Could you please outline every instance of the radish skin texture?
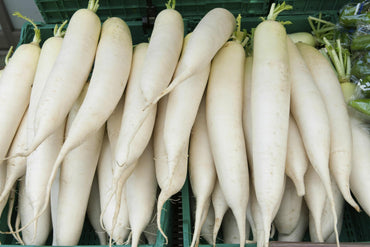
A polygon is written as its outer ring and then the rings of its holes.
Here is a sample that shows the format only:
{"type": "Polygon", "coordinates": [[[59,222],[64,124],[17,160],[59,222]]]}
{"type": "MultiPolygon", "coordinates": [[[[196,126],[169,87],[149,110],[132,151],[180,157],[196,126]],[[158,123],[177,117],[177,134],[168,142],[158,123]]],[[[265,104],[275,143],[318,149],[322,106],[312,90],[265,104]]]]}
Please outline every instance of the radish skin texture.
{"type": "Polygon", "coordinates": [[[103,140],[102,149],[100,154],[97,168],[98,184],[99,185],[100,203],[102,212],[100,217],[100,221],[103,228],[114,241],[118,244],[123,244],[123,243],[129,234],[129,225],[128,210],[126,206],[126,198],[123,194],[120,199],[121,199],[120,205],[119,212],[117,219],[116,228],[115,226],[113,230],[113,218],[115,209],[116,201],[115,192],[114,194],[113,187],[114,187],[112,182],[113,176],[113,168],[114,164],[113,157],[113,151],[109,142],[107,134],[103,140]]]}
{"type": "Polygon", "coordinates": [[[317,242],[323,242],[324,240],[322,235],[321,220],[322,214],[325,206],[326,198],[325,188],[320,178],[311,165],[309,167],[305,175],[305,183],[306,193],[304,197],[307,206],[309,210],[310,216],[312,219],[309,224],[312,230],[312,224],[314,224],[316,230],[317,242]]]}
{"type": "Polygon", "coordinates": [[[328,114],[331,132],[330,137],[330,157],[329,168],[345,200],[358,211],[360,210],[358,205],[351,196],[349,182],[352,163],[352,140],[350,122],[346,104],[344,98],[338,78],[330,63],[319,51],[312,47],[299,42],[297,46],[312,75],[325,103],[328,114]]]}
{"type": "Polygon", "coordinates": [[[263,221],[264,236],[263,246],[268,246],[270,231],[270,227],[278,207],[284,190],[285,166],[287,146],[290,105],[290,90],[289,63],[287,51],[286,36],[286,31],[283,25],[278,22],[271,20],[266,20],[259,24],[255,30],[254,37],[251,100],[252,122],[252,130],[253,168],[254,186],[263,221]]]}
{"type": "Polygon", "coordinates": [[[30,153],[58,128],[62,125],[74,103],[80,94],[91,70],[95,55],[101,28],[101,23],[99,18],[92,9],[79,9],[71,16],[59,54],[49,75],[38,104],[35,119],[35,125],[36,131],[34,137],[31,141],[26,154],[30,153]]]}
{"type": "Polygon", "coordinates": [[[206,95],[206,118],[211,149],[213,156],[220,186],[228,205],[231,209],[237,221],[240,237],[240,246],[244,246],[245,242],[246,213],[249,193],[249,180],[247,156],[244,137],[242,120],[244,67],[245,58],[243,46],[239,43],[235,41],[228,41],[217,53],[212,62],[210,75],[206,95]]]}
{"type": "Polygon", "coordinates": [[[97,236],[98,236],[100,245],[107,245],[107,236],[105,232],[101,226],[99,220],[101,212],[100,199],[98,180],[96,173],[95,174],[92,185],[91,184],[91,189],[86,213],[90,223],[92,226],[97,236]]]}
{"type": "Polygon", "coordinates": [[[249,168],[252,168],[252,142],[251,111],[251,82],[252,76],[253,58],[254,57],[250,56],[245,59],[244,89],[243,92],[244,92],[243,97],[243,128],[246,145],[249,168]]]}
{"type": "Polygon", "coordinates": [[[300,213],[300,217],[298,221],[298,223],[293,231],[289,234],[283,234],[279,233],[278,237],[278,241],[295,242],[301,242],[303,239],[307,229],[308,225],[308,213],[307,206],[304,204],[306,203],[302,203],[301,211],[300,213]]]}
{"type": "Polygon", "coordinates": [[[67,137],[58,156],[56,163],[61,162],[68,152],[81,144],[90,136],[96,134],[107,120],[115,108],[121,98],[126,85],[130,70],[132,57],[132,42],[130,30],[126,23],[121,18],[113,17],[108,19],[103,23],[99,42],[97,47],[93,70],[88,90],[81,106],[71,126],[67,137]]]}
{"type": "Polygon", "coordinates": [[[170,82],[177,65],[183,43],[184,31],[184,25],[182,17],[180,13],[174,9],[163,9],[156,17],[148,48],[143,66],[140,87],[144,96],[145,102],[152,102],[167,86],[170,82]]]}
{"type": "Polygon", "coordinates": [[[212,196],[212,201],[214,216],[213,232],[212,237],[212,242],[214,246],[216,243],[217,236],[224,216],[229,207],[226,201],[223,193],[221,189],[219,181],[217,180],[212,193],[211,198],[212,196]]]}
{"type": "Polygon", "coordinates": [[[356,117],[351,117],[351,124],[353,143],[353,154],[352,158],[353,160],[352,164],[353,166],[351,174],[350,181],[351,190],[361,206],[361,207],[370,217],[370,197],[368,192],[368,188],[370,188],[370,159],[368,153],[370,146],[370,136],[366,127],[360,120],[355,118],[356,117]]]}
{"type": "Polygon", "coordinates": [[[18,47],[12,56],[4,70],[0,79],[0,101],[2,102],[0,105],[0,114],[5,117],[0,118],[0,160],[4,159],[6,155],[20,123],[29,103],[31,91],[31,88],[34,78],[41,49],[37,43],[31,43],[27,44],[24,44],[18,47]]]}
{"type": "MultiPolygon", "coordinates": [[[[302,43],[295,44],[288,37],[287,41],[289,58],[290,59],[292,87],[291,96],[292,100],[291,105],[291,112],[296,121],[298,127],[304,144],[309,161],[317,173],[321,180],[331,203],[332,212],[335,214],[335,208],[333,194],[330,184],[330,179],[329,164],[332,141],[331,134],[331,125],[328,112],[329,110],[326,106],[325,102],[326,94],[322,94],[315,77],[322,70],[312,71],[302,51],[305,47],[314,50],[316,49],[302,43]]],[[[336,225],[336,217],[333,217],[333,225],[336,225]]],[[[338,237],[338,244],[339,242],[339,235],[338,237]]]]}
{"type": "MultiPolygon", "coordinates": [[[[64,160],[63,164],[60,168],[60,179],[57,212],[57,223],[55,231],[56,244],[62,246],[77,245],[81,235],[91,188],[99,156],[105,129],[104,125],[93,135],[89,137],[80,145],[68,153],[64,160]],[[74,222],[72,227],[69,223],[74,222]]],[[[79,111],[80,107],[86,96],[86,87],[72,108],[68,116],[66,128],[66,138],[71,134],[70,131],[79,111]]]]}
{"type": "MultiPolygon", "coordinates": [[[[210,70],[210,64],[204,67],[204,69],[194,74],[187,79],[168,95],[168,102],[166,110],[166,117],[164,127],[164,139],[166,151],[168,156],[169,178],[173,177],[174,170],[178,161],[179,154],[189,142],[191,132],[207,83],[210,70]]],[[[185,39],[183,49],[183,55],[188,48],[187,40],[190,39],[192,34],[185,36],[185,39]]],[[[182,73],[182,70],[177,70],[176,73],[182,73]]]]}
{"type": "MultiPolygon", "coordinates": [[[[168,100],[168,95],[161,99],[158,103],[157,108],[157,113],[153,132],[153,136],[155,168],[156,176],[158,184],[161,190],[164,189],[168,180],[168,170],[167,154],[165,149],[164,138],[164,125],[166,117],[166,111],[168,100]]],[[[179,170],[175,170],[176,173],[179,170]]],[[[181,176],[179,174],[175,176],[181,176]]]]}
{"type": "Polygon", "coordinates": [[[151,140],[141,156],[138,160],[134,170],[126,182],[125,189],[129,216],[129,220],[132,236],[132,247],[138,246],[141,235],[145,228],[150,222],[156,201],[157,183],[155,175],[155,169],[153,155],[153,143],[151,140]]]}
{"type": "Polygon", "coordinates": [[[124,101],[124,96],[122,96],[116,107],[110,116],[107,121],[106,128],[107,133],[109,142],[113,149],[114,150],[116,146],[119,134],[121,123],[123,111],[124,101]]]}
{"type": "Polygon", "coordinates": [[[300,213],[303,197],[298,195],[295,187],[293,181],[288,178],[286,178],[285,188],[282,200],[278,211],[274,220],[274,224],[278,232],[284,234],[290,234],[295,228],[300,218],[300,213]]]}
{"type": "MultiPolygon", "coordinates": [[[[225,214],[223,220],[221,228],[222,228],[223,236],[223,242],[226,244],[236,244],[240,243],[239,237],[238,230],[235,218],[230,209],[225,214]]],[[[250,226],[247,221],[246,228],[246,239],[249,239],[250,227],[250,226]]]]}
{"type": "MultiPolygon", "coordinates": [[[[206,115],[205,96],[201,103],[191,132],[189,152],[189,177],[192,191],[196,200],[196,204],[194,230],[193,238],[191,246],[197,246],[199,241],[200,232],[202,227],[201,220],[206,212],[206,207],[209,207],[211,197],[217,178],[216,172],[209,141],[206,119],[206,115]],[[205,179],[204,174],[207,174],[207,179],[205,179]]],[[[183,86],[184,84],[174,90],[169,96],[171,99],[171,95],[183,86]]]]}
{"type": "Polygon", "coordinates": [[[157,103],[160,98],[169,93],[178,85],[183,82],[192,75],[204,70],[214,57],[218,51],[226,42],[230,37],[236,26],[235,18],[231,12],[223,8],[215,8],[211,10],[202,18],[194,29],[189,40],[187,51],[183,53],[182,57],[181,57],[175,72],[175,75],[169,86],[155,99],[153,103],[157,103]]]}
{"type": "Polygon", "coordinates": [[[309,163],[305,148],[298,128],[294,118],[290,114],[289,122],[287,152],[285,174],[292,180],[294,184],[296,189],[296,193],[298,196],[302,196],[305,194],[304,177],[308,167],[309,163]]]}
{"type": "MultiPolygon", "coordinates": [[[[56,229],[56,222],[58,210],[57,209],[58,205],[59,189],[60,168],[59,168],[56,175],[55,179],[53,183],[50,195],[50,202],[51,212],[52,228],[55,229],[56,229]]],[[[52,245],[56,245],[56,235],[55,237],[56,231],[53,231],[53,240],[52,245]]]]}

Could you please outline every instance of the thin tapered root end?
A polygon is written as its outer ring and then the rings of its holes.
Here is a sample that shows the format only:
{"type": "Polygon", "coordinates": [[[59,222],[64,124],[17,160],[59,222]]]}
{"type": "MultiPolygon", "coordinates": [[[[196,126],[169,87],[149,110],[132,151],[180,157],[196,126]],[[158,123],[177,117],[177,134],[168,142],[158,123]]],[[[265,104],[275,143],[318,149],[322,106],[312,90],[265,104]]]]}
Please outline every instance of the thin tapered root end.
{"type": "Polygon", "coordinates": [[[165,244],[168,244],[168,238],[166,234],[164,232],[161,225],[161,217],[162,209],[164,205],[168,198],[167,193],[163,192],[163,189],[158,196],[157,207],[157,225],[158,229],[163,237],[165,238],[165,244]]]}

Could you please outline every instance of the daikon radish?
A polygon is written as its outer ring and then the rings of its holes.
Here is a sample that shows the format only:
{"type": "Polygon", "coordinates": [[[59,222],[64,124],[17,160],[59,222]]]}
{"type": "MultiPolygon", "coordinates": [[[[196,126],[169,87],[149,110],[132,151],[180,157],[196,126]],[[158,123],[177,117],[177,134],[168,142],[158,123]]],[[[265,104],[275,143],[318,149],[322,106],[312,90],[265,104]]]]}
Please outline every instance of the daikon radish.
{"type": "MultiPolygon", "coordinates": [[[[202,227],[201,220],[207,212],[206,206],[209,208],[212,193],[217,177],[209,142],[206,118],[205,96],[201,103],[195,120],[190,139],[189,156],[189,177],[191,186],[196,202],[194,232],[191,246],[197,246],[199,241],[200,232],[202,227]],[[207,179],[204,178],[204,174],[207,174],[207,179]]],[[[186,84],[183,84],[176,88],[169,96],[170,100],[172,94],[181,89],[186,84]]]]}
{"type": "MultiPolygon", "coordinates": [[[[228,42],[219,50],[212,61],[210,75],[206,95],[206,116],[210,145],[214,160],[218,178],[222,192],[228,205],[231,209],[237,221],[240,237],[240,246],[244,246],[245,242],[246,213],[249,193],[249,180],[247,156],[243,131],[242,117],[244,69],[245,55],[241,40],[236,39],[228,42]]],[[[238,25],[238,28],[240,32],[240,25],[238,25]]]]}
{"type": "MultiPolygon", "coordinates": [[[[31,23],[34,27],[35,34],[32,42],[27,44],[23,44],[18,47],[7,64],[0,78],[0,115],[4,117],[0,117],[0,160],[4,159],[6,155],[20,123],[29,103],[32,85],[34,78],[41,49],[40,48],[39,44],[41,40],[40,31],[32,21],[31,23]]],[[[21,16],[19,12],[16,12],[16,15],[30,21],[28,18],[21,16]]]]}
{"type": "Polygon", "coordinates": [[[155,104],[160,98],[169,93],[179,84],[185,81],[189,77],[204,70],[214,57],[218,51],[226,42],[230,37],[235,28],[235,19],[231,12],[223,8],[214,8],[207,13],[199,22],[192,32],[192,36],[189,40],[188,49],[181,57],[175,72],[175,75],[169,86],[159,94],[154,97],[152,102],[147,98],[149,103],[155,104]],[[181,73],[177,72],[181,70],[181,73]]]}
{"type": "Polygon", "coordinates": [[[245,69],[244,80],[243,101],[243,128],[246,145],[248,162],[250,168],[252,168],[252,141],[251,110],[251,82],[252,74],[253,58],[254,57],[250,56],[245,59],[245,69]]]}
{"type": "Polygon", "coordinates": [[[285,166],[287,147],[290,104],[290,93],[289,60],[287,51],[286,36],[286,31],[283,25],[275,20],[278,14],[285,9],[291,9],[291,6],[283,4],[275,7],[275,2],[271,7],[270,12],[266,20],[259,24],[254,31],[253,50],[253,61],[251,95],[252,129],[252,146],[254,187],[258,203],[261,211],[264,233],[264,238],[261,246],[268,246],[270,233],[271,224],[275,216],[284,190],[285,166]]]}
{"type": "Polygon", "coordinates": [[[351,124],[353,143],[352,170],[351,174],[350,181],[351,190],[361,206],[361,207],[370,217],[370,198],[368,188],[370,188],[370,161],[368,153],[370,146],[370,136],[365,124],[361,123],[362,122],[354,117],[351,117],[351,124]]]}
{"type": "MultiPolygon", "coordinates": [[[[166,151],[168,157],[169,175],[169,179],[171,179],[178,163],[179,156],[184,148],[189,142],[191,132],[198,110],[207,83],[210,70],[210,64],[203,69],[184,80],[184,83],[179,86],[168,95],[168,102],[166,110],[166,117],[164,127],[164,139],[166,151]]],[[[188,34],[185,38],[182,54],[185,54],[188,48],[187,40],[190,39],[192,34],[188,34]]],[[[175,73],[182,73],[182,69],[177,69],[175,73]]],[[[213,189],[209,188],[209,195],[213,189]]],[[[195,229],[198,231],[199,228],[195,229]]]]}
{"type": "Polygon", "coordinates": [[[70,20],[57,58],[48,77],[39,100],[34,123],[36,131],[34,136],[30,142],[28,149],[23,155],[27,155],[34,151],[42,142],[58,128],[62,125],[74,103],[80,94],[84,85],[87,80],[93,64],[100,33],[101,27],[101,23],[99,18],[95,13],[98,8],[98,1],[94,0],[89,0],[87,9],[78,9],[72,16],[70,20]]]}
{"type": "Polygon", "coordinates": [[[299,132],[296,122],[290,114],[288,134],[288,148],[287,152],[285,172],[288,177],[292,180],[294,184],[296,189],[296,193],[298,196],[302,196],[305,194],[304,177],[308,167],[309,163],[305,148],[302,139],[301,135],[299,132]]]}
{"type": "Polygon", "coordinates": [[[359,212],[359,207],[350,194],[349,180],[351,171],[352,155],[352,139],[350,125],[350,121],[340,84],[336,74],[328,60],[317,50],[311,46],[300,43],[297,46],[312,75],[325,103],[329,119],[331,133],[330,136],[331,140],[330,145],[330,160],[329,164],[330,170],[345,200],[359,212]]]}
{"type": "MultiPolygon", "coordinates": [[[[77,147],[67,154],[60,169],[60,179],[57,211],[56,228],[56,244],[62,246],[77,245],[81,235],[91,188],[101,148],[103,138],[105,131],[105,126],[102,126],[95,134],[90,136],[77,147]],[[73,221],[73,225],[69,224],[73,221]]],[[[87,94],[88,83],[73,106],[68,116],[66,127],[66,138],[71,134],[70,131],[76,118],[82,104],[87,94]]]]}
{"type": "Polygon", "coordinates": [[[121,18],[113,17],[106,20],[103,24],[94,62],[94,67],[90,81],[88,90],[81,106],[70,128],[69,133],[64,142],[54,166],[58,166],[61,163],[68,152],[81,144],[90,136],[96,134],[101,128],[113,111],[121,98],[126,85],[130,70],[132,57],[132,42],[130,30],[126,23],[121,18]]]}
{"type": "MultiPolygon", "coordinates": [[[[291,111],[299,129],[306,151],[308,157],[311,164],[320,178],[324,186],[327,195],[331,203],[332,212],[335,214],[335,208],[333,196],[333,192],[331,191],[329,165],[331,145],[332,140],[331,135],[332,132],[328,109],[326,107],[325,101],[326,95],[322,93],[316,81],[317,71],[312,71],[302,51],[304,47],[314,48],[302,43],[294,44],[291,39],[287,39],[287,43],[291,69],[292,92],[291,93],[292,100],[291,107],[291,111]]],[[[336,216],[333,220],[333,225],[336,226],[336,216]]]]}

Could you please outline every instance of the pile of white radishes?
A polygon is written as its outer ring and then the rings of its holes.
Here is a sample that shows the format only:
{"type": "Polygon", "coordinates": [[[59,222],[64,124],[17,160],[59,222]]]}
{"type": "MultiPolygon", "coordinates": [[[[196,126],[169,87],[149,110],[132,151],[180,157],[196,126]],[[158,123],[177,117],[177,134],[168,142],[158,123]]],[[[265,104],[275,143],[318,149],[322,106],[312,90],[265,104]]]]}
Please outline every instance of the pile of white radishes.
{"type": "Polygon", "coordinates": [[[121,18],[111,17],[102,24],[97,14],[98,0],[89,0],[88,8],[76,11],[71,18],[63,39],[63,24],[40,46],[40,32],[35,24],[35,37],[33,42],[18,47],[0,76],[0,160],[4,161],[0,168],[0,210],[9,201],[10,210],[14,204],[15,185],[18,191],[17,214],[14,228],[9,217],[10,231],[19,243],[30,245],[43,245],[52,231],[54,245],[78,245],[86,213],[102,244],[129,244],[155,243],[157,228],[168,241],[160,220],[164,203],[183,188],[189,167],[189,177],[196,204],[194,232],[192,246],[198,245],[200,234],[214,244],[222,222],[224,240],[244,246],[249,237],[250,227],[258,246],[268,246],[270,235],[277,231],[281,240],[301,241],[308,224],[312,241],[338,241],[344,199],[359,211],[359,206],[351,196],[351,189],[362,208],[370,215],[370,155],[370,136],[358,120],[349,116],[338,79],[330,64],[317,49],[301,42],[296,44],[287,36],[284,26],[275,20],[278,13],[290,7],[284,4],[271,7],[270,15],[255,28],[253,39],[253,54],[247,57],[244,48],[246,34],[240,31],[240,24],[228,10],[221,8],[212,9],[200,21],[193,31],[184,38],[183,18],[170,1],[156,18],[150,42],[133,45],[129,27],[121,18]]]}

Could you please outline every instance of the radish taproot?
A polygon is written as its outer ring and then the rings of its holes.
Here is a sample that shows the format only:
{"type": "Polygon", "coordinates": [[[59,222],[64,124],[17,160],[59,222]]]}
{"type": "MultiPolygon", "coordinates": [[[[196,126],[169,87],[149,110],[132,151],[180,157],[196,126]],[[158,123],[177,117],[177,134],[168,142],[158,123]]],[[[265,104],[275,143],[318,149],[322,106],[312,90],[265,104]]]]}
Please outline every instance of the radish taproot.
{"type": "Polygon", "coordinates": [[[132,42],[130,30],[126,23],[121,19],[117,17],[113,17],[106,20],[102,25],[100,39],[96,50],[96,54],[94,62],[94,67],[87,92],[82,104],[70,128],[69,132],[56,161],[55,166],[61,163],[68,152],[82,143],[90,136],[96,134],[107,120],[115,108],[121,98],[126,85],[130,70],[132,57],[132,42]]]}
{"type": "Polygon", "coordinates": [[[359,207],[350,193],[349,179],[351,171],[352,155],[352,141],[350,121],[340,84],[336,74],[328,60],[316,49],[308,45],[300,43],[297,46],[312,75],[325,103],[329,119],[331,133],[330,136],[330,160],[329,164],[330,170],[345,200],[359,212],[359,207]]]}
{"type": "Polygon", "coordinates": [[[41,50],[39,44],[41,40],[40,31],[36,25],[26,17],[24,17],[18,12],[13,14],[30,21],[34,28],[35,34],[31,43],[20,45],[13,54],[5,68],[0,79],[0,101],[2,102],[0,105],[0,114],[5,117],[0,118],[0,160],[4,159],[6,155],[20,123],[29,103],[32,86],[41,50]]]}
{"type": "Polygon", "coordinates": [[[229,207],[226,201],[223,193],[221,189],[220,184],[218,180],[217,179],[213,189],[211,197],[212,197],[212,203],[214,219],[213,228],[212,240],[212,244],[215,245],[217,240],[217,236],[223,220],[223,218],[229,207]]]}
{"type": "Polygon", "coordinates": [[[31,153],[49,136],[59,127],[63,124],[73,104],[80,94],[84,85],[87,80],[93,64],[100,33],[101,27],[101,23],[99,18],[95,13],[98,8],[97,0],[89,0],[88,9],[78,9],[72,16],[67,27],[61,48],[41,94],[38,104],[34,123],[36,130],[34,137],[33,137],[27,150],[21,154],[27,156],[31,153]]]}
{"type": "MultiPolygon", "coordinates": [[[[245,56],[244,49],[242,43],[245,35],[238,36],[233,40],[227,42],[217,53],[212,61],[211,68],[206,95],[206,118],[211,150],[214,159],[218,180],[226,201],[228,205],[231,209],[237,221],[240,237],[240,246],[244,246],[245,242],[246,213],[249,193],[249,180],[247,156],[243,131],[242,117],[244,68],[245,56]]],[[[240,34],[240,14],[238,18],[238,27],[236,33],[240,34]]]]}
{"type": "Polygon", "coordinates": [[[287,9],[291,9],[291,5],[285,5],[285,1],[284,3],[275,7],[275,3],[272,4],[267,20],[265,20],[257,26],[254,32],[253,49],[253,63],[251,92],[252,136],[252,161],[255,192],[261,212],[262,219],[263,223],[264,235],[262,246],[268,246],[270,233],[271,224],[275,216],[282,196],[284,187],[285,169],[285,163],[287,147],[290,104],[290,94],[289,61],[286,40],[287,36],[285,28],[280,22],[275,21],[278,14],[287,9]]]}

